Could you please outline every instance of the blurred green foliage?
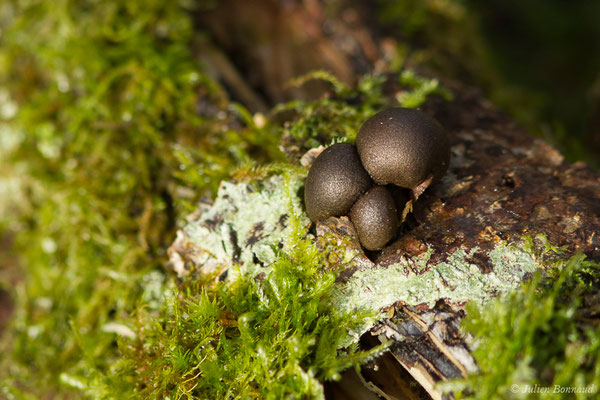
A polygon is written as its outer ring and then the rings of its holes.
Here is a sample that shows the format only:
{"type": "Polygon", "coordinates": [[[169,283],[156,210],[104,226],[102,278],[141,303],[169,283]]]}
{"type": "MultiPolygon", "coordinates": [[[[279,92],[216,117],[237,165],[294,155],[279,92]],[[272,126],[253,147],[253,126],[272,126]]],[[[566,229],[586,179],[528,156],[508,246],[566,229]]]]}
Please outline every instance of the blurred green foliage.
{"type": "Polygon", "coordinates": [[[597,119],[600,108],[600,53],[598,49],[600,42],[600,2],[578,0],[566,2],[558,0],[534,0],[510,3],[498,0],[485,2],[466,1],[468,6],[479,18],[483,40],[488,51],[489,61],[501,75],[504,81],[511,89],[504,93],[501,87],[491,88],[492,98],[534,131],[557,143],[570,160],[583,159],[600,169],[600,138],[590,138],[592,134],[600,132],[597,119]]]}
{"type": "Polygon", "coordinates": [[[201,196],[209,195],[238,163],[249,158],[253,148],[261,147],[259,162],[281,159],[276,138],[267,130],[241,124],[238,110],[230,107],[225,92],[203,75],[191,49],[193,34],[190,13],[202,5],[187,1],[169,2],[148,0],[137,2],[105,1],[4,1],[1,6],[0,86],[3,93],[1,183],[9,194],[0,200],[3,224],[15,234],[25,275],[23,284],[12,290],[17,299],[15,320],[2,341],[1,377],[17,397],[19,392],[69,398],[69,391],[59,386],[58,373],[88,374],[85,360],[92,360],[97,369],[107,368],[119,357],[114,334],[102,329],[109,323],[127,319],[139,298],[147,272],[161,267],[167,246],[173,238],[176,218],[201,196]],[[204,116],[197,109],[203,101],[223,110],[220,115],[204,116]],[[9,178],[18,182],[8,189],[9,178]]]}

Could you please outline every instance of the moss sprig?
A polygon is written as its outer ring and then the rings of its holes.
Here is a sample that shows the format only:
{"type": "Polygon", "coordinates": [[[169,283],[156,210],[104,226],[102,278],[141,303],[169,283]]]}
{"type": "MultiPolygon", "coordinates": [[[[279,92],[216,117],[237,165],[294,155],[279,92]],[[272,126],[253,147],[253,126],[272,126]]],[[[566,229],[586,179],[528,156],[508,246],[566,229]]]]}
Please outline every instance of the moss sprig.
{"type": "Polygon", "coordinates": [[[313,240],[307,237],[300,219],[294,217],[296,210],[290,209],[288,222],[296,233],[289,236],[289,251],[279,253],[270,273],[258,279],[248,276],[241,276],[231,283],[195,288],[189,285],[179,289],[168,307],[162,308],[158,316],[152,316],[143,308],[139,309],[137,317],[140,321],[135,342],[122,341],[125,360],[130,360],[127,380],[133,381],[141,396],[200,399],[207,398],[263,398],[268,399],[291,398],[324,398],[322,381],[339,379],[341,371],[366,361],[383,351],[382,347],[366,352],[359,351],[356,345],[346,349],[340,349],[350,330],[358,326],[364,318],[372,316],[366,312],[341,313],[331,305],[330,293],[335,280],[335,272],[321,268],[326,263],[313,240]]]}
{"type": "Polygon", "coordinates": [[[565,262],[553,264],[548,276],[539,271],[521,289],[482,308],[470,303],[467,308],[467,316],[462,326],[474,339],[474,356],[481,370],[464,380],[451,382],[443,387],[454,390],[458,398],[490,399],[503,398],[573,398],[584,399],[597,397],[600,384],[600,346],[597,335],[598,321],[591,302],[599,290],[600,264],[588,261],[583,255],[579,254],[565,262]]]}

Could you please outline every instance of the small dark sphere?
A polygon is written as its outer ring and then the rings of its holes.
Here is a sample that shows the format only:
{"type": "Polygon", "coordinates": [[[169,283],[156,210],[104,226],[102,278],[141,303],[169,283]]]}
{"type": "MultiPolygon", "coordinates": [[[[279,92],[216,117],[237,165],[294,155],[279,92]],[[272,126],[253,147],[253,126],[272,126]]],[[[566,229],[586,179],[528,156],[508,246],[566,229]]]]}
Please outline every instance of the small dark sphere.
{"type": "Polygon", "coordinates": [[[380,250],[393,238],[399,226],[398,212],[393,197],[387,188],[383,186],[375,186],[358,199],[350,211],[350,218],[358,232],[359,239],[363,247],[368,250],[380,250]]]}
{"type": "Polygon", "coordinates": [[[356,145],[363,165],[375,182],[379,184],[393,184],[410,189],[414,188],[431,176],[436,180],[443,176],[448,166],[450,158],[450,148],[447,136],[440,124],[435,120],[424,113],[415,109],[403,108],[392,108],[383,111],[370,118],[364,123],[356,137],[356,145]]]}
{"type": "Polygon", "coordinates": [[[324,150],[315,160],[309,171],[305,184],[305,206],[310,219],[314,221],[322,220],[331,216],[339,216],[347,214],[360,195],[369,189],[374,184],[361,163],[355,146],[347,143],[337,143],[324,150]]]}

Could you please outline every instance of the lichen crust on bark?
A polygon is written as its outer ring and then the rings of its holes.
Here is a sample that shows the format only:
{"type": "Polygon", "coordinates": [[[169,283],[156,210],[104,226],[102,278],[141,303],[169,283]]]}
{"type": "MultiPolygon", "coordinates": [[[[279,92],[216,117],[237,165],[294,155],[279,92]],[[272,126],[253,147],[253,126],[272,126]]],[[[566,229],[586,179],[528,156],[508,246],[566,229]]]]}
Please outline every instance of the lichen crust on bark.
{"type": "MultiPolygon", "coordinates": [[[[246,274],[268,272],[269,265],[275,261],[277,250],[285,251],[289,243],[290,230],[288,223],[290,209],[301,210],[301,200],[296,194],[303,182],[304,177],[299,174],[290,174],[286,177],[277,175],[259,182],[243,183],[222,182],[217,197],[212,206],[191,216],[186,226],[178,232],[176,241],[169,250],[170,265],[177,273],[179,277],[198,274],[228,273],[228,280],[237,273],[246,274]]],[[[310,221],[303,213],[299,213],[303,225],[308,229],[310,221]]]]}
{"type": "Polygon", "coordinates": [[[360,249],[356,235],[347,217],[331,218],[317,226],[317,237],[313,236],[308,230],[310,223],[303,209],[298,192],[305,178],[300,174],[286,176],[276,175],[258,182],[248,183],[223,182],[213,205],[190,217],[186,226],[178,232],[178,238],[170,249],[170,265],[182,279],[196,279],[202,275],[213,275],[227,282],[242,276],[253,278],[268,274],[278,252],[287,252],[294,243],[290,239],[291,232],[287,223],[290,213],[297,215],[305,228],[306,238],[316,241],[318,246],[327,254],[323,268],[331,268],[335,265],[341,272],[331,296],[333,304],[341,311],[366,310],[373,311],[378,317],[365,320],[361,328],[349,334],[347,345],[356,340],[383,316],[380,311],[398,302],[431,309],[439,299],[460,306],[471,300],[483,303],[501,294],[509,292],[521,283],[526,275],[544,266],[536,255],[519,241],[511,243],[501,242],[485,249],[459,247],[442,261],[433,262],[431,255],[436,251],[431,247],[412,257],[404,255],[393,258],[395,262],[385,265],[370,261],[360,249]],[[483,270],[475,258],[485,252],[488,268],[483,270]]]}

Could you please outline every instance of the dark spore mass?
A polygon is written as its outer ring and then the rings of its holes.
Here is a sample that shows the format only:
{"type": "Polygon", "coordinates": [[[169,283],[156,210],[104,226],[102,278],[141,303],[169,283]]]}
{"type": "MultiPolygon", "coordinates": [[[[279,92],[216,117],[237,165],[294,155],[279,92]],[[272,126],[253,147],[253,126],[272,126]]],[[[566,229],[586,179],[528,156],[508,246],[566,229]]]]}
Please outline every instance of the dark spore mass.
{"type": "Polygon", "coordinates": [[[375,186],[366,193],[355,203],[350,212],[350,218],[354,224],[357,230],[361,244],[368,250],[380,250],[393,238],[399,226],[399,219],[394,199],[388,189],[383,186],[375,186]]]}
{"type": "Polygon", "coordinates": [[[448,166],[450,156],[449,141],[441,125],[435,120],[419,110],[406,108],[392,108],[383,111],[370,118],[364,123],[356,137],[356,146],[363,165],[375,182],[379,184],[394,184],[401,187],[412,189],[431,177],[435,180],[443,176],[448,166]]]}
{"type": "Polygon", "coordinates": [[[327,148],[316,158],[308,174],[305,184],[305,203],[308,215],[314,221],[322,220],[332,216],[346,215],[359,197],[372,186],[372,180],[362,165],[355,146],[347,143],[338,143],[327,148]]]}

